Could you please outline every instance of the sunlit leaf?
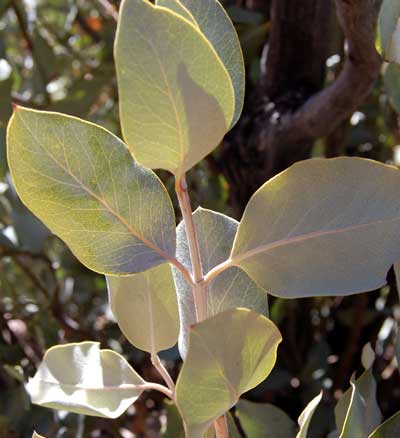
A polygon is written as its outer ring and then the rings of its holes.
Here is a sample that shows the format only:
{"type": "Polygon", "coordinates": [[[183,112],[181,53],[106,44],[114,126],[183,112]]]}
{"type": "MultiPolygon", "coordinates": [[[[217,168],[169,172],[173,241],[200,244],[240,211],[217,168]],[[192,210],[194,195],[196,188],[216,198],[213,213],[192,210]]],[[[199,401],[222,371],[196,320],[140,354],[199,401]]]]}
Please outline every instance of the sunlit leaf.
{"type": "MultiPolygon", "coordinates": [[[[362,424],[362,436],[366,436],[370,433],[380,424],[382,417],[379,407],[376,400],[376,382],[371,368],[369,368],[356,380],[351,382],[351,386],[340,398],[335,408],[335,415],[337,430],[340,431],[344,430],[346,421],[347,425],[346,433],[351,433],[353,428],[352,424],[362,424]]],[[[346,435],[349,437],[353,435],[346,435]]]]}
{"type": "Polygon", "coordinates": [[[45,438],[44,436],[40,435],[35,431],[34,430],[32,437],[33,438],[45,438]]]}
{"type": "Polygon", "coordinates": [[[210,42],[224,64],[231,78],[235,93],[235,111],[231,126],[235,124],[239,118],[242,110],[245,90],[245,77],[244,62],[238,37],[235,29],[229,17],[218,0],[158,0],[158,4],[168,7],[186,18],[188,10],[200,30],[210,42]],[[182,5],[186,11],[182,11],[182,5]]]}
{"type": "Polygon", "coordinates": [[[100,350],[99,343],[91,342],[76,343],[53,347],[47,351],[37,372],[27,385],[27,389],[31,397],[33,403],[55,409],[60,409],[80,414],[111,418],[117,418],[138,398],[142,391],[138,385],[142,385],[144,381],[130,366],[122,356],[110,350],[100,350]]]}
{"type": "Polygon", "coordinates": [[[400,63],[400,3],[396,0],[383,0],[379,18],[379,39],[378,43],[382,55],[387,61],[400,63]]]}
{"type": "Polygon", "coordinates": [[[236,407],[236,414],[244,431],[248,437],[255,438],[291,438],[295,437],[297,426],[284,411],[271,404],[254,403],[246,400],[240,400],[236,407]]]}
{"type": "Polygon", "coordinates": [[[268,376],[274,365],[276,360],[277,347],[281,340],[280,333],[273,323],[265,317],[247,309],[230,309],[196,325],[191,329],[187,356],[177,381],[176,394],[176,402],[185,422],[187,432],[191,438],[201,437],[214,420],[236,404],[241,394],[255,387],[268,376]]]}
{"type": "MultiPolygon", "coordinates": [[[[234,266],[223,273],[210,283],[207,294],[208,298],[208,317],[225,310],[237,307],[246,307],[268,317],[268,300],[266,291],[258,286],[249,278],[247,274],[234,266]]],[[[238,221],[210,210],[199,208],[192,214],[196,229],[203,269],[205,273],[218,264],[226,260],[229,256],[238,225],[238,221]]],[[[179,347],[182,358],[186,356],[188,345],[188,331],[190,326],[196,322],[195,308],[192,291],[180,272],[175,270],[174,272],[177,288],[180,311],[181,327],[179,342],[179,347]]],[[[185,227],[182,221],[177,228],[177,257],[187,268],[191,270],[190,256],[185,227]]]]}
{"type": "Polygon", "coordinates": [[[125,146],[119,139],[103,128],[70,116],[19,108],[14,113],[8,128],[8,160],[16,190],[26,206],[56,234],[64,240],[81,262],[95,271],[108,274],[126,274],[139,272],[175,257],[175,221],[171,203],[166,190],[154,173],[138,165],[132,158],[125,146]]]}
{"type": "Polygon", "coordinates": [[[120,100],[120,110],[123,135],[138,161],[147,167],[166,169],[179,176],[210,153],[219,143],[229,128],[234,114],[235,96],[229,74],[209,42],[195,26],[175,13],[163,7],[153,6],[148,0],[124,0],[121,7],[115,46],[115,54],[120,100]]]}
{"type": "Polygon", "coordinates": [[[313,416],[319,404],[322,399],[322,392],[310,401],[306,407],[302,412],[298,419],[298,423],[300,427],[300,429],[295,438],[308,438],[308,430],[313,416]]]}
{"type": "Polygon", "coordinates": [[[198,28],[198,25],[196,21],[190,11],[183,5],[181,1],[177,0],[156,0],[156,5],[162,7],[168,8],[189,21],[196,27],[198,28]]]}
{"type": "Polygon", "coordinates": [[[374,431],[368,438],[387,438],[396,437],[400,436],[400,411],[399,411],[387,420],[374,431]]]}
{"type": "Polygon", "coordinates": [[[171,268],[167,263],[138,274],[137,275],[120,277],[107,277],[108,289],[112,311],[122,331],[128,340],[136,347],[154,354],[174,346],[178,340],[179,328],[179,318],[176,294],[171,268]]]}
{"type": "Polygon", "coordinates": [[[239,226],[232,253],[230,264],[241,267],[262,287],[274,295],[286,298],[312,296],[345,295],[379,288],[386,283],[386,275],[393,262],[400,260],[400,199],[398,195],[400,184],[400,171],[396,168],[365,159],[344,157],[333,159],[316,159],[304,161],[295,165],[273,178],[261,187],[250,200],[239,226]]]}

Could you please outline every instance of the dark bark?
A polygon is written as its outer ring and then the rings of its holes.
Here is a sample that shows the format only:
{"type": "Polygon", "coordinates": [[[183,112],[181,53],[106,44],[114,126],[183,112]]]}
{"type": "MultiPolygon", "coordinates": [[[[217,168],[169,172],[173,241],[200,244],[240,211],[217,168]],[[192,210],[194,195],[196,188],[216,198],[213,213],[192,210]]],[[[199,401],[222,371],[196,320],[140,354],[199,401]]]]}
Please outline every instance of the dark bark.
{"type": "Polygon", "coordinates": [[[255,190],[267,180],[297,161],[309,158],[314,140],[328,135],[342,123],[364,101],[379,73],[381,62],[374,45],[374,34],[379,2],[375,0],[335,0],[337,12],[348,46],[348,53],[342,70],[333,84],[324,89],[326,59],[330,54],[334,26],[335,12],[333,0],[273,0],[271,7],[272,26],[269,41],[267,58],[259,85],[249,94],[241,121],[227,138],[222,149],[223,171],[231,187],[231,203],[239,216],[248,200],[255,190]]]}

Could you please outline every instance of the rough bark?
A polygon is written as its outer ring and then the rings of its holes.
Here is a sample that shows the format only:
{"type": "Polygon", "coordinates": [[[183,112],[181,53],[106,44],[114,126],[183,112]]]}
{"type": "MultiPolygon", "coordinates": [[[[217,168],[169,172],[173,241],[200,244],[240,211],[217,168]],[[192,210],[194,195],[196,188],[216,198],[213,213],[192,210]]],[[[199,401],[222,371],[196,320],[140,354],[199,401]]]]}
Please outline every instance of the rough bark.
{"type": "Polygon", "coordinates": [[[327,136],[355,111],[368,95],[379,73],[381,61],[374,44],[379,0],[273,0],[271,6],[272,26],[268,44],[265,48],[268,52],[259,85],[249,94],[241,122],[226,139],[222,149],[222,159],[223,171],[231,187],[231,203],[239,216],[249,198],[261,184],[296,161],[310,157],[314,139],[327,136]],[[342,70],[334,83],[328,87],[324,88],[326,58],[329,56],[333,34],[334,4],[347,44],[347,54],[342,70]]]}

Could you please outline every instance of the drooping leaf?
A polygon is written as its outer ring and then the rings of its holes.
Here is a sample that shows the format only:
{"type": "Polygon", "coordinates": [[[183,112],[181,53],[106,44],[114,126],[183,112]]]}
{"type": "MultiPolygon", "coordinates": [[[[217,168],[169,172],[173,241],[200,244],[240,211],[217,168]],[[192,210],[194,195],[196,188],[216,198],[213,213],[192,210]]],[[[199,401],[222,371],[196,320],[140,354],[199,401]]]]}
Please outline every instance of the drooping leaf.
{"type": "Polygon", "coordinates": [[[246,400],[240,400],[236,407],[236,414],[244,431],[248,437],[257,438],[293,438],[296,433],[296,425],[285,412],[271,404],[252,403],[246,400]]]}
{"type": "Polygon", "coordinates": [[[390,64],[387,68],[383,77],[385,89],[388,96],[390,102],[395,111],[400,114],[400,66],[395,64],[390,64]]]}
{"type": "Polygon", "coordinates": [[[307,438],[308,429],[311,423],[312,418],[319,404],[322,399],[322,392],[310,401],[306,407],[302,412],[298,419],[298,423],[300,427],[300,429],[295,438],[307,438]]]}
{"type": "MultiPolygon", "coordinates": [[[[335,408],[335,415],[337,430],[340,431],[344,430],[346,421],[348,422],[347,433],[353,430],[351,425],[354,424],[362,423],[362,436],[368,436],[381,422],[382,417],[381,412],[376,400],[376,382],[370,367],[356,380],[351,382],[351,386],[342,396],[339,400],[335,408]]],[[[352,435],[346,435],[350,437],[352,435]]]]}
{"type": "Polygon", "coordinates": [[[175,288],[170,265],[164,264],[132,276],[117,277],[107,276],[107,282],[111,307],[113,313],[122,331],[128,340],[136,347],[154,354],[174,346],[178,340],[179,328],[179,315],[175,288]]]}
{"type": "Polygon", "coordinates": [[[122,142],[103,128],[70,116],[19,108],[14,113],[8,128],[8,160],[15,187],[24,204],[56,234],[64,240],[82,263],[97,272],[109,274],[133,274],[162,263],[175,256],[175,221],[171,203],[165,188],[153,172],[142,167],[135,162],[122,142]]]}
{"type": "Polygon", "coordinates": [[[33,378],[28,381],[27,388],[33,403],[50,408],[66,410],[70,412],[109,418],[117,418],[139,397],[142,391],[138,385],[142,385],[144,381],[130,366],[122,356],[110,350],[100,350],[99,343],[93,342],[85,342],[62,345],[50,348],[46,353],[42,362],[33,378]]]}
{"type": "Polygon", "coordinates": [[[396,168],[366,159],[344,157],[333,159],[314,159],[298,163],[270,180],[255,193],[248,204],[238,229],[232,252],[230,264],[241,267],[262,287],[272,294],[280,297],[289,298],[312,296],[345,295],[378,288],[386,283],[386,275],[392,263],[400,259],[400,199],[397,194],[400,187],[400,171],[396,168]]]}
{"type": "Polygon", "coordinates": [[[192,438],[202,437],[204,433],[215,419],[227,411],[236,404],[241,394],[253,388],[266,378],[275,364],[277,347],[281,340],[280,333],[273,323],[265,317],[250,310],[241,308],[228,310],[204,321],[196,325],[191,329],[187,356],[178,379],[176,389],[176,402],[185,422],[188,435],[192,438]]]}
{"type": "Polygon", "coordinates": [[[233,87],[228,72],[208,41],[200,31],[190,22],[166,8],[154,6],[147,0],[124,0],[122,3],[115,45],[115,55],[120,101],[121,122],[123,135],[138,161],[147,167],[166,169],[179,176],[206,156],[219,144],[231,124],[234,112],[235,100],[233,87]]]}
{"type": "MultiPolygon", "coordinates": [[[[224,272],[213,280],[208,287],[208,316],[212,316],[225,310],[237,307],[246,307],[268,317],[268,300],[266,291],[258,286],[249,278],[247,274],[238,268],[234,267],[224,272]]],[[[193,218],[196,229],[203,269],[204,273],[226,260],[229,256],[238,225],[237,221],[222,214],[199,208],[193,214],[193,218]]],[[[174,269],[174,274],[176,283],[180,310],[181,328],[179,339],[179,347],[182,358],[186,356],[188,345],[188,331],[190,326],[196,322],[195,308],[192,291],[180,272],[174,269]]],[[[191,270],[191,262],[185,226],[182,221],[177,228],[177,257],[185,267],[191,270]]]]}
{"type": "Polygon", "coordinates": [[[378,30],[379,28],[378,37],[378,45],[381,53],[386,61],[400,63],[400,5],[398,0],[384,0],[382,4],[379,19],[378,30]]]}
{"type": "Polygon", "coordinates": [[[235,92],[235,111],[231,125],[235,124],[239,118],[242,110],[244,98],[245,86],[245,71],[243,58],[239,40],[235,29],[228,15],[218,0],[158,0],[158,4],[168,7],[186,18],[186,13],[182,11],[182,6],[190,13],[200,30],[212,45],[229,73],[235,92]]]}
{"type": "Polygon", "coordinates": [[[374,431],[368,438],[387,438],[396,437],[400,436],[400,411],[399,411],[387,420],[374,431]]]}

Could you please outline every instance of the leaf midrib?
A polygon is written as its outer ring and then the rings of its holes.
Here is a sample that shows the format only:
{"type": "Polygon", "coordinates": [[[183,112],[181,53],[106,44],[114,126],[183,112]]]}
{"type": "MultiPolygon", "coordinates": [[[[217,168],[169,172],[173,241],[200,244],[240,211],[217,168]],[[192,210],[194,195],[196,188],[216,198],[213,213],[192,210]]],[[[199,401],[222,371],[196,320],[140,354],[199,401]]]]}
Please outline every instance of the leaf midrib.
{"type": "Polygon", "coordinates": [[[45,146],[41,145],[27,123],[25,122],[23,117],[21,115],[20,119],[35,141],[39,146],[43,147],[50,159],[66,173],[76,182],[78,183],[81,188],[94,198],[110,213],[124,225],[128,229],[129,233],[135,237],[140,240],[148,247],[156,252],[167,261],[172,261],[173,259],[165,252],[160,248],[138,233],[120,214],[110,207],[108,203],[100,197],[94,192],[85,185],[77,176],[72,173],[73,172],[58,161],[48,150],[45,146]]]}
{"type": "MultiPolygon", "coordinates": [[[[283,239],[270,243],[264,244],[244,252],[243,254],[231,255],[229,265],[236,265],[248,259],[277,248],[297,243],[305,242],[305,241],[330,235],[344,233],[351,231],[355,231],[364,228],[381,224],[386,224],[398,221],[400,221],[400,216],[392,219],[374,221],[362,224],[354,225],[331,230],[321,231],[317,231],[290,238],[283,239]]],[[[232,253],[235,248],[234,244],[232,253]]]]}

